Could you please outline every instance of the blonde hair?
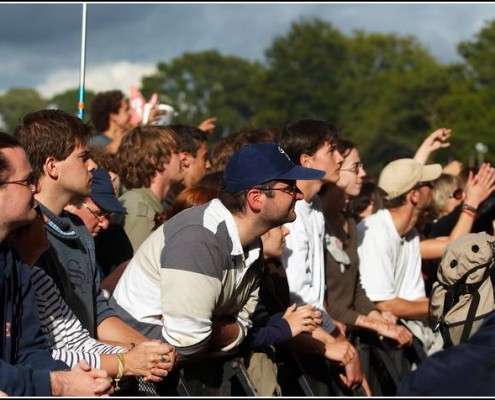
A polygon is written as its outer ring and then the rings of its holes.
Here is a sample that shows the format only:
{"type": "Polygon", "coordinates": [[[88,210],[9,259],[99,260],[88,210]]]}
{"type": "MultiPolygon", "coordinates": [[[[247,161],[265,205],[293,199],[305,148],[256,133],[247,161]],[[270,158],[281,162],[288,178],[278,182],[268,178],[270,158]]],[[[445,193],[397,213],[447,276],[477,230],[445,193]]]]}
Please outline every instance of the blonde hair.
{"type": "Polygon", "coordinates": [[[456,176],[448,174],[442,173],[439,178],[432,182],[433,186],[431,193],[432,202],[431,206],[436,218],[441,216],[448,212],[448,204],[450,197],[448,196],[452,193],[452,188],[454,185],[454,191],[459,185],[459,180],[456,176]]]}

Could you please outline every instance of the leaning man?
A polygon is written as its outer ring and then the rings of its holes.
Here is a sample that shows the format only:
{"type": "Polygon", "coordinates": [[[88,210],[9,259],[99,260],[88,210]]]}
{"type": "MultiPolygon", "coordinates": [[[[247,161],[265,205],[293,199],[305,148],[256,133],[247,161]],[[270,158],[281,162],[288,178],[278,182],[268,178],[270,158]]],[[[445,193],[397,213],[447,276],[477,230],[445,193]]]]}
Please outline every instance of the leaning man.
{"type": "Polygon", "coordinates": [[[272,228],[295,220],[295,203],[304,197],[296,185],[296,180],[319,179],[324,175],[323,171],[296,166],[278,145],[269,143],[244,146],[233,155],[226,166],[223,178],[223,187],[218,198],[204,205],[193,207],[178,214],[156,230],[140,247],[126,269],[113,294],[117,309],[125,320],[147,337],[161,339],[176,347],[182,358],[208,351],[228,351],[240,344],[251,324],[250,317],[257,303],[259,283],[263,265],[260,236],[272,228]]]}

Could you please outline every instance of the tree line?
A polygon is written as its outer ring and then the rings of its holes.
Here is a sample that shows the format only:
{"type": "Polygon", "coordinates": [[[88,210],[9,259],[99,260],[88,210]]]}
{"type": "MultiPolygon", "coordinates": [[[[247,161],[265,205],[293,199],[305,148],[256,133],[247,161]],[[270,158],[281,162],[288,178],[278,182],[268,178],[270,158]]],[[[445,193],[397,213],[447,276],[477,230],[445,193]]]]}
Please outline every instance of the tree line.
{"type": "MultiPolygon", "coordinates": [[[[455,158],[470,166],[476,160],[475,143],[482,142],[490,149],[495,149],[495,136],[492,132],[495,122],[495,21],[488,22],[472,40],[459,43],[457,49],[463,61],[446,64],[439,62],[412,36],[355,31],[350,35],[345,35],[328,22],[318,19],[294,22],[286,34],[276,37],[265,51],[263,59],[258,61],[223,55],[216,50],[186,53],[168,63],[159,62],[153,74],[143,77],[140,88],[145,98],[159,92],[161,102],[172,105],[179,113],[176,123],[196,124],[210,116],[218,117],[217,128],[211,139],[213,144],[222,137],[243,128],[268,126],[281,127],[300,118],[321,118],[333,123],[341,129],[342,135],[358,143],[362,157],[371,171],[377,171],[394,155],[410,156],[428,133],[439,127],[452,128],[451,147],[435,154],[432,161],[445,162],[455,158]]],[[[78,89],[73,89],[44,100],[34,89],[10,89],[0,100],[0,112],[4,117],[7,131],[11,131],[25,112],[48,107],[51,103],[68,112],[76,112],[78,89]]],[[[86,90],[86,103],[90,104],[95,93],[86,90]]]]}

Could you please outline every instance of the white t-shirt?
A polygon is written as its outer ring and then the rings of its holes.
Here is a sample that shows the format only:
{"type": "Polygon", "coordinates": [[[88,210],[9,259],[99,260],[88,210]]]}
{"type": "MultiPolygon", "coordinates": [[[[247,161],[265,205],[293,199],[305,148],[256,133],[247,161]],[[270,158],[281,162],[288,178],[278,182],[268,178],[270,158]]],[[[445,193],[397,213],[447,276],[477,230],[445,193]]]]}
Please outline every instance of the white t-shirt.
{"type": "Polygon", "coordinates": [[[360,272],[362,285],[371,301],[381,301],[390,300],[397,297],[407,300],[413,300],[426,296],[424,282],[421,271],[420,242],[418,232],[414,229],[402,239],[396,229],[389,211],[384,209],[362,220],[358,225],[358,252],[360,260],[360,272]]]}
{"type": "Polygon", "coordinates": [[[319,309],[324,310],[325,278],[324,253],[324,242],[325,222],[319,197],[315,196],[310,204],[304,200],[296,201],[295,208],[297,216],[295,221],[286,225],[290,232],[286,237],[286,245],[283,252],[282,261],[286,270],[290,291],[291,301],[300,304],[315,304],[319,309]]]}

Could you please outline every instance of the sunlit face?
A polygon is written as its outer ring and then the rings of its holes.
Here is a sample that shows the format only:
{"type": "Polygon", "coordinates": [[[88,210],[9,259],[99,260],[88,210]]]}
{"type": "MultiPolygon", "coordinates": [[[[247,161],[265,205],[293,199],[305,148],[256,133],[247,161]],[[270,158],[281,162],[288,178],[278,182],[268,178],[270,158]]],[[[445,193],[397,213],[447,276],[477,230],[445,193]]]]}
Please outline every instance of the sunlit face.
{"type": "Polygon", "coordinates": [[[325,176],[321,179],[325,182],[332,182],[334,183],[338,181],[340,177],[339,173],[343,160],[342,156],[337,149],[334,143],[326,142],[309,158],[308,163],[304,166],[325,171],[325,176]]]}
{"type": "Polygon", "coordinates": [[[66,210],[78,216],[83,222],[93,237],[95,237],[103,230],[108,228],[110,221],[110,213],[104,211],[89,197],[80,203],[76,205],[70,204],[65,207],[66,210]]]}
{"type": "Polygon", "coordinates": [[[86,145],[81,145],[76,147],[72,153],[65,159],[60,161],[56,161],[58,172],[58,182],[65,190],[67,192],[71,194],[71,201],[75,203],[89,195],[91,189],[92,175],[92,170],[96,168],[97,166],[94,161],[90,158],[89,151],[86,145]]]}
{"type": "Polygon", "coordinates": [[[281,257],[283,250],[285,246],[285,237],[291,232],[285,225],[281,225],[271,229],[261,236],[261,238],[263,245],[263,254],[265,259],[270,258],[277,258],[281,257]]]}
{"type": "Polygon", "coordinates": [[[359,153],[356,148],[353,148],[343,162],[340,171],[340,178],[337,184],[345,193],[349,197],[354,197],[359,195],[363,183],[363,179],[366,174],[361,162],[359,155],[359,153]]]}
{"type": "Polygon", "coordinates": [[[114,114],[111,114],[111,118],[114,123],[119,127],[122,129],[129,129],[130,127],[130,123],[131,115],[130,108],[127,102],[123,99],[122,98],[120,107],[118,113],[114,114]]]}
{"type": "Polygon", "coordinates": [[[183,182],[184,176],[182,164],[184,157],[183,153],[173,152],[171,155],[169,162],[165,167],[165,171],[169,179],[172,183],[183,182]]]}
{"type": "Polygon", "coordinates": [[[296,219],[295,206],[296,201],[303,199],[303,195],[296,185],[296,181],[286,180],[288,181],[279,181],[270,189],[274,197],[266,196],[265,205],[263,210],[266,221],[273,226],[277,226],[286,223],[294,221],[296,219]]]}
{"type": "Polygon", "coordinates": [[[1,180],[0,189],[0,232],[3,240],[9,232],[20,226],[26,225],[36,217],[34,195],[36,191],[36,185],[32,184],[28,178],[32,178],[32,169],[25,152],[20,146],[13,148],[5,148],[1,150],[2,153],[10,167],[1,180]]]}

